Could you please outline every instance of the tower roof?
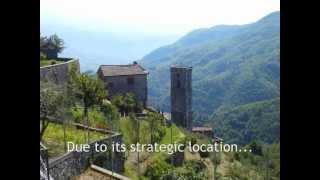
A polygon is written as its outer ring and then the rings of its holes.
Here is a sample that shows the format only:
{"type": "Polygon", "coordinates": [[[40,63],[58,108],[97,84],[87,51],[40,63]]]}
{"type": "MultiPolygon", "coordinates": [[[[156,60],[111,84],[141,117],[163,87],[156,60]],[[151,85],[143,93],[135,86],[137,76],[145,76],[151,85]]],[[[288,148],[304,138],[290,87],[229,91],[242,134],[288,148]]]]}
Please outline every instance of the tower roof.
{"type": "Polygon", "coordinates": [[[192,67],[190,66],[176,65],[171,65],[171,67],[169,68],[174,69],[192,69],[192,67]]]}

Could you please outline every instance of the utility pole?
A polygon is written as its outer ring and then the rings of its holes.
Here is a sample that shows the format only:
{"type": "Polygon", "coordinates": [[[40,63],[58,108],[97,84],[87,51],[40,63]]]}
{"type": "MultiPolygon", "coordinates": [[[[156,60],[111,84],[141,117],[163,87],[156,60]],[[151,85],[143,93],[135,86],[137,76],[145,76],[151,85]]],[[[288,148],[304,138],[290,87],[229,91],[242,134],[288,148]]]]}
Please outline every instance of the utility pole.
{"type": "MultiPolygon", "coordinates": [[[[213,180],[216,180],[215,176],[216,178],[216,171],[215,173],[217,163],[216,165],[216,153],[214,149],[213,154],[213,166],[214,164],[213,169],[212,173],[213,171],[213,177],[212,175],[213,180]]],[[[214,140],[212,140],[213,144],[216,145],[216,141],[214,140]]]]}
{"type": "MultiPolygon", "coordinates": [[[[134,117],[137,121],[138,126],[137,137],[137,143],[140,143],[140,122],[138,118],[134,117]]],[[[140,179],[140,167],[139,154],[139,150],[137,150],[137,154],[138,168],[138,179],[140,179]]]]}
{"type": "MultiPolygon", "coordinates": [[[[109,149],[112,151],[110,151],[111,153],[111,165],[112,179],[113,179],[114,172],[113,169],[114,164],[113,166],[114,162],[113,164],[114,161],[113,154],[114,152],[115,154],[112,144],[113,142],[111,137],[110,140],[110,147],[111,147],[112,147],[112,148],[109,149]]],[[[110,114],[109,115],[109,119],[111,123],[111,130],[112,132],[114,128],[113,127],[113,121],[110,114]]]]}
{"type": "MultiPolygon", "coordinates": [[[[170,126],[170,140],[172,145],[173,143],[173,136],[172,133],[173,135],[172,126],[172,122],[170,121],[168,121],[168,125],[170,126]]],[[[172,165],[171,172],[171,179],[174,177],[172,177],[174,173],[173,166],[173,159],[174,153],[172,154],[170,160],[171,158],[171,167],[172,165]]]]}

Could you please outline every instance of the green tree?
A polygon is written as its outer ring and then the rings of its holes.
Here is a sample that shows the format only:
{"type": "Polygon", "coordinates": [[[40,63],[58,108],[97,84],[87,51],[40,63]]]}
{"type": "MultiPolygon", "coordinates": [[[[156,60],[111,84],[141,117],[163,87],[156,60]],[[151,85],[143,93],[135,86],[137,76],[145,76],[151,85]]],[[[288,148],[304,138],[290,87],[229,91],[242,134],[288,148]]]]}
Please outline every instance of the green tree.
{"type": "Polygon", "coordinates": [[[127,113],[133,112],[136,104],[135,98],[133,94],[131,93],[126,93],[124,97],[124,101],[125,109],[127,113]]]}
{"type": "Polygon", "coordinates": [[[64,144],[65,152],[67,147],[66,142],[66,124],[67,124],[71,114],[70,110],[70,105],[72,104],[70,100],[67,96],[66,89],[58,86],[50,82],[46,82],[40,81],[40,141],[41,141],[45,131],[49,124],[50,120],[57,121],[59,121],[63,123],[64,140],[64,144]]]}
{"type": "MultiPolygon", "coordinates": [[[[105,89],[104,88],[103,82],[97,78],[94,78],[85,73],[77,73],[73,71],[71,75],[71,79],[69,83],[69,92],[73,94],[76,98],[80,99],[81,102],[83,106],[83,115],[86,120],[85,123],[90,128],[90,124],[88,114],[88,110],[96,105],[101,105],[107,93],[105,89]]],[[[89,134],[89,130],[87,130],[87,142],[89,143],[90,139],[89,134]]]]}
{"type": "Polygon", "coordinates": [[[40,35],[40,52],[42,52],[44,53],[48,51],[49,50],[57,52],[57,53],[61,53],[64,49],[65,48],[63,39],[62,39],[55,34],[52,35],[48,37],[40,35]]]}
{"type": "Polygon", "coordinates": [[[149,124],[150,130],[150,143],[152,144],[161,140],[161,139],[165,134],[165,129],[162,124],[164,119],[163,118],[160,114],[156,113],[148,113],[147,116],[146,120],[149,124]]]}
{"type": "Polygon", "coordinates": [[[118,94],[112,97],[111,101],[119,110],[121,114],[128,114],[132,112],[138,112],[142,111],[143,107],[141,103],[142,102],[138,102],[135,97],[134,94],[130,93],[126,93],[122,95],[118,94]]]}
{"type": "Polygon", "coordinates": [[[60,111],[61,105],[63,101],[63,97],[62,94],[57,86],[49,82],[44,82],[40,81],[40,140],[41,140],[44,133],[49,124],[49,118],[57,118],[60,111]]]}
{"type": "Polygon", "coordinates": [[[104,101],[100,109],[104,115],[107,119],[109,123],[111,130],[117,130],[121,127],[119,127],[119,122],[120,116],[118,110],[118,108],[114,105],[106,101],[104,101]]]}
{"type": "Polygon", "coordinates": [[[53,35],[52,35],[48,38],[47,43],[47,48],[50,48],[57,51],[59,53],[61,53],[65,47],[64,48],[64,43],[63,39],[62,39],[55,34],[53,35]]]}
{"type": "Polygon", "coordinates": [[[44,48],[47,43],[48,40],[46,36],[42,36],[40,33],[40,49],[44,48]]]}

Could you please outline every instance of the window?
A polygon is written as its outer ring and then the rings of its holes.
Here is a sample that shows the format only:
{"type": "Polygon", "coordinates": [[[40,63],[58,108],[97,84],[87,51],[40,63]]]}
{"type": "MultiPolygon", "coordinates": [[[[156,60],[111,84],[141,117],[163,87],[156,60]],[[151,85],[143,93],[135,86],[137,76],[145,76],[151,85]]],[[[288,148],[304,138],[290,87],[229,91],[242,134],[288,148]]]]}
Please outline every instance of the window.
{"type": "Polygon", "coordinates": [[[180,80],[178,80],[177,83],[177,88],[180,88],[180,80]]]}
{"type": "Polygon", "coordinates": [[[181,84],[180,86],[180,74],[178,73],[176,74],[177,78],[177,82],[176,87],[179,88],[180,88],[181,84]]]}
{"type": "Polygon", "coordinates": [[[127,79],[127,83],[130,85],[134,84],[134,78],[133,77],[130,77],[127,79]]]}
{"type": "Polygon", "coordinates": [[[111,83],[108,83],[108,87],[111,88],[113,88],[114,85],[113,82],[109,82],[111,83]]]}

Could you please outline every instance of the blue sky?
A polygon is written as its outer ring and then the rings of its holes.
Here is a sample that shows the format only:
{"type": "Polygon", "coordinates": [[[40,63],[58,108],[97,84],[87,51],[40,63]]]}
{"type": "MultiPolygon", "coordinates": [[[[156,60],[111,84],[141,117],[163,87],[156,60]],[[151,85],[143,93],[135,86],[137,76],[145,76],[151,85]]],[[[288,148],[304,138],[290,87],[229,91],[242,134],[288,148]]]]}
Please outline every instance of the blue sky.
{"type": "Polygon", "coordinates": [[[182,35],[192,30],[199,28],[204,28],[222,24],[245,24],[254,22],[266,15],[274,11],[280,10],[280,0],[41,0],[40,9],[41,24],[46,23],[51,23],[70,26],[81,30],[94,31],[134,32],[156,34],[171,34],[182,35]]]}

